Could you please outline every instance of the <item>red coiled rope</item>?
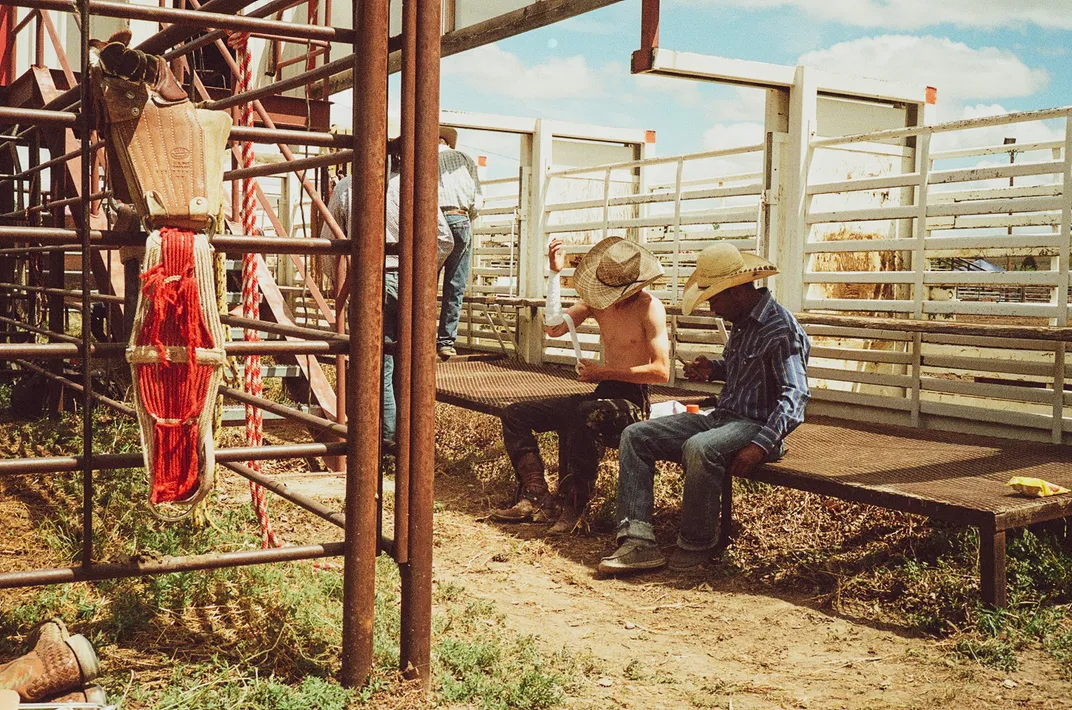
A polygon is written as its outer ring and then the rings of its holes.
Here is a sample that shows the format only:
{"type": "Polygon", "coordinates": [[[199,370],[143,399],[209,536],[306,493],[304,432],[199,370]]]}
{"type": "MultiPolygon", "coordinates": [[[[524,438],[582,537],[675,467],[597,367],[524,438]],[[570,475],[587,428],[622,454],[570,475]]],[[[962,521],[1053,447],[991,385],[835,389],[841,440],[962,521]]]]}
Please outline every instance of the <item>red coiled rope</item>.
{"type": "Polygon", "coordinates": [[[164,227],[161,232],[161,263],[141,274],[143,297],[151,302],[135,345],[155,347],[160,356],[160,362],[137,365],[137,385],[141,402],[154,421],[153,437],[154,469],[151,496],[152,503],[184,501],[199,489],[200,447],[198,421],[204,409],[213,366],[197,364],[196,348],[215,348],[210,331],[202,316],[199,290],[194,274],[193,246],[194,232],[164,227]],[[188,356],[185,363],[171,361],[167,347],[185,347],[188,356]]]}
{"type": "MultiPolygon", "coordinates": [[[[242,290],[243,316],[248,319],[259,320],[260,292],[256,270],[257,254],[247,253],[243,258],[242,290]]],[[[281,543],[271,527],[264,488],[251,481],[250,486],[252,505],[260,523],[262,538],[262,548],[279,547],[281,543]]],[[[229,33],[228,44],[235,50],[239,60],[240,74],[237,91],[241,93],[252,89],[251,53],[248,47],[249,33],[229,33]]],[[[255,216],[256,184],[255,178],[245,178],[242,182],[241,216],[245,234],[254,235],[258,233],[255,216]]],[[[259,355],[246,356],[244,368],[244,390],[255,397],[262,394],[262,375],[259,355]]],[[[246,442],[249,447],[261,446],[263,439],[263,415],[259,408],[246,404],[246,442]]],[[[247,169],[254,166],[253,142],[243,142],[241,146],[242,166],[247,169]]],[[[247,127],[254,126],[252,103],[247,102],[242,105],[240,124],[247,127]]],[[[246,341],[256,341],[260,338],[256,330],[245,330],[244,337],[246,341]]],[[[246,464],[255,471],[261,473],[261,461],[250,461],[246,464]]]]}

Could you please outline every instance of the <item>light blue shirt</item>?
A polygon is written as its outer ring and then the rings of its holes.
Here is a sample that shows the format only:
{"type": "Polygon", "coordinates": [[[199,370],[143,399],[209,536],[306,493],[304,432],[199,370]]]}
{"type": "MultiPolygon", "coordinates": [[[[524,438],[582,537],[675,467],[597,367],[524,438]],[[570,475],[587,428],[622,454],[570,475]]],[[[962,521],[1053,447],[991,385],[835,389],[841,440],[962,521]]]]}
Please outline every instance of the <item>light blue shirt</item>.
{"type": "Polygon", "coordinates": [[[717,407],[758,423],[762,426],[751,441],[768,453],[777,450],[781,441],[803,421],[805,406],[810,396],[806,368],[810,347],[809,338],[791,312],[776,302],[767,289],[759,289],[762,297],[747,317],[735,323],[724,349],[722,360],[714,361],[712,380],[721,380],[726,383],[719,397],[717,407]]]}

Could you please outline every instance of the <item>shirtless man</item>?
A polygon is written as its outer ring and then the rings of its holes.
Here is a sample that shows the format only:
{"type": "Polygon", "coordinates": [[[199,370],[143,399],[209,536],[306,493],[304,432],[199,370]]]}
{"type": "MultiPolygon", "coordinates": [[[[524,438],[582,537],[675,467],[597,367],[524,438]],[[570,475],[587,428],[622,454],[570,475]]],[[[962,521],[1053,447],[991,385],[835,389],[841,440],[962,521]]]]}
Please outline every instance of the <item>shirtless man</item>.
{"type": "Polygon", "coordinates": [[[588,317],[594,317],[600,328],[605,363],[579,358],[576,368],[579,381],[597,383],[593,393],[509,405],[501,415],[505,445],[519,482],[515,505],[492,513],[491,518],[504,522],[553,521],[552,535],[573,532],[592,493],[603,446],[616,447],[623,428],[647,417],[649,408],[648,385],[667,382],[669,374],[669,346],[664,305],[643,288],[664,275],[656,256],[634,243],[613,236],[599,242],[584,256],[574,272],[573,283],[581,299],[562,314],[559,303],[559,280],[565,257],[561,240],[552,240],[548,255],[551,274],[545,317],[546,333],[554,338],[571,333],[588,317]],[[557,496],[550,495],[534,433],[557,430],[564,464],[557,496]]]}

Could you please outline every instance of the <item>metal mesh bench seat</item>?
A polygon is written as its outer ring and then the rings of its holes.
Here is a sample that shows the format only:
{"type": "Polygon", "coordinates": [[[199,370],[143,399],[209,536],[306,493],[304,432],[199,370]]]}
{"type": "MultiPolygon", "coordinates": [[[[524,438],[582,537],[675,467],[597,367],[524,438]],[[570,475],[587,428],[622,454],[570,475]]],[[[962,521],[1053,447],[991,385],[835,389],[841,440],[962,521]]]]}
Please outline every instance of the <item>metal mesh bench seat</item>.
{"type": "MultiPolygon", "coordinates": [[[[1072,494],[1039,499],[1020,497],[1004,484],[1013,476],[1039,477],[1072,489],[1072,450],[1061,446],[902,427],[811,417],[788,437],[789,453],[780,461],[759,466],[749,475],[750,479],[900,511],[924,515],[960,525],[980,528],[980,583],[983,600],[997,607],[1005,604],[1005,531],[1072,515],[1072,494]]],[[[536,366],[505,359],[450,360],[437,366],[437,400],[493,415],[510,403],[591,391],[593,386],[578,382],[568,369],[552,366],[536,366]]],[[[672,398],[693,402],[701,398],[694,390],[656,386],[652,400],[672,398]]],[[[727,476],[723,498],[722,534],[728,537],[732,518],[732,486],[727,476]]]]}
{"type": "MultiPolygon", "coordinates": [[[[579,382],[571,369],[554,365],[533,365],[501,357],[477,357],[472,359],[456,358],[438,364],[436,381],[437,399],[442,402],[489,414],[496,415],[509,404],[592,392],[595,386],[589,383],[579,382]]],[[[707,396],[690,390],[664,386],[651,387],[652,402],[674,399],[689,403],[699,401],[707,396]]]]}
{"type": "MultiPolygon", "coordinates": [[[[810,418],[788,437],[789,452],[783,460],[757,467],[747,478],[773,484],[940,519],[951,523],[980,528],[980,590],[984,601],[995,606],[1005,606],[1005,534],[1008,530],[1072,515],[1072,494],[1042,498],[1025,498],[1004,485],[1013,476],[1039,477],[1072,489],[1072,450],[1061,446],[902,427],[858,423],[822,418],[810,418]]],[[[724,496],[723,533],[728,532],[732,502],[729,494],[724,496]]]]}

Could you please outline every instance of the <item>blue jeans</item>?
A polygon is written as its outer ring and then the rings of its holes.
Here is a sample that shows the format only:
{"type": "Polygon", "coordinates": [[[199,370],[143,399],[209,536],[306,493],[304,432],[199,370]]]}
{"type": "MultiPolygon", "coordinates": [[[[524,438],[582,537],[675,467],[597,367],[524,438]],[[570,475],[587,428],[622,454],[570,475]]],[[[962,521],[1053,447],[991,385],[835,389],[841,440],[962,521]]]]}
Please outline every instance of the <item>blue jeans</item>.
{"type": "Polygon", "coordinates": [[[454,248],[444,263],[443,291],[437,338],[437,348],[455,345],[464,293],[467,285],[470,268],[471,238],[471,225],[468,215],[447,215],[446,219],[454,239],[454,248]]]}
{"type": "Polygon", "coordinates": [[[685,550],[706,550],[715,546],[718,535],[722,486],[724,475],[735,454],[749,443],[760,428],[760,423],[717,409],[706,415],[685,413],[632,424],[623,432],[619,451],[620,467],[617,503],[618,543],[630,538],[656,543],[652,522],[655,463],[658,459],[682,463],[685,476],[681,523],[677,544],[685,550]]]}
{"type": "MultiPolygon", "coordinates": [[[[383,439],[394,441],[396,430],[396,405],[394,387],[394,356],[385,353],[383,371],[383,439]]],[[[384,324],[384,334],[385,342],[393,343],[397,340],[398,294],[398,275],[397,271],[386,272],[385,279],[384,324]]]]}

